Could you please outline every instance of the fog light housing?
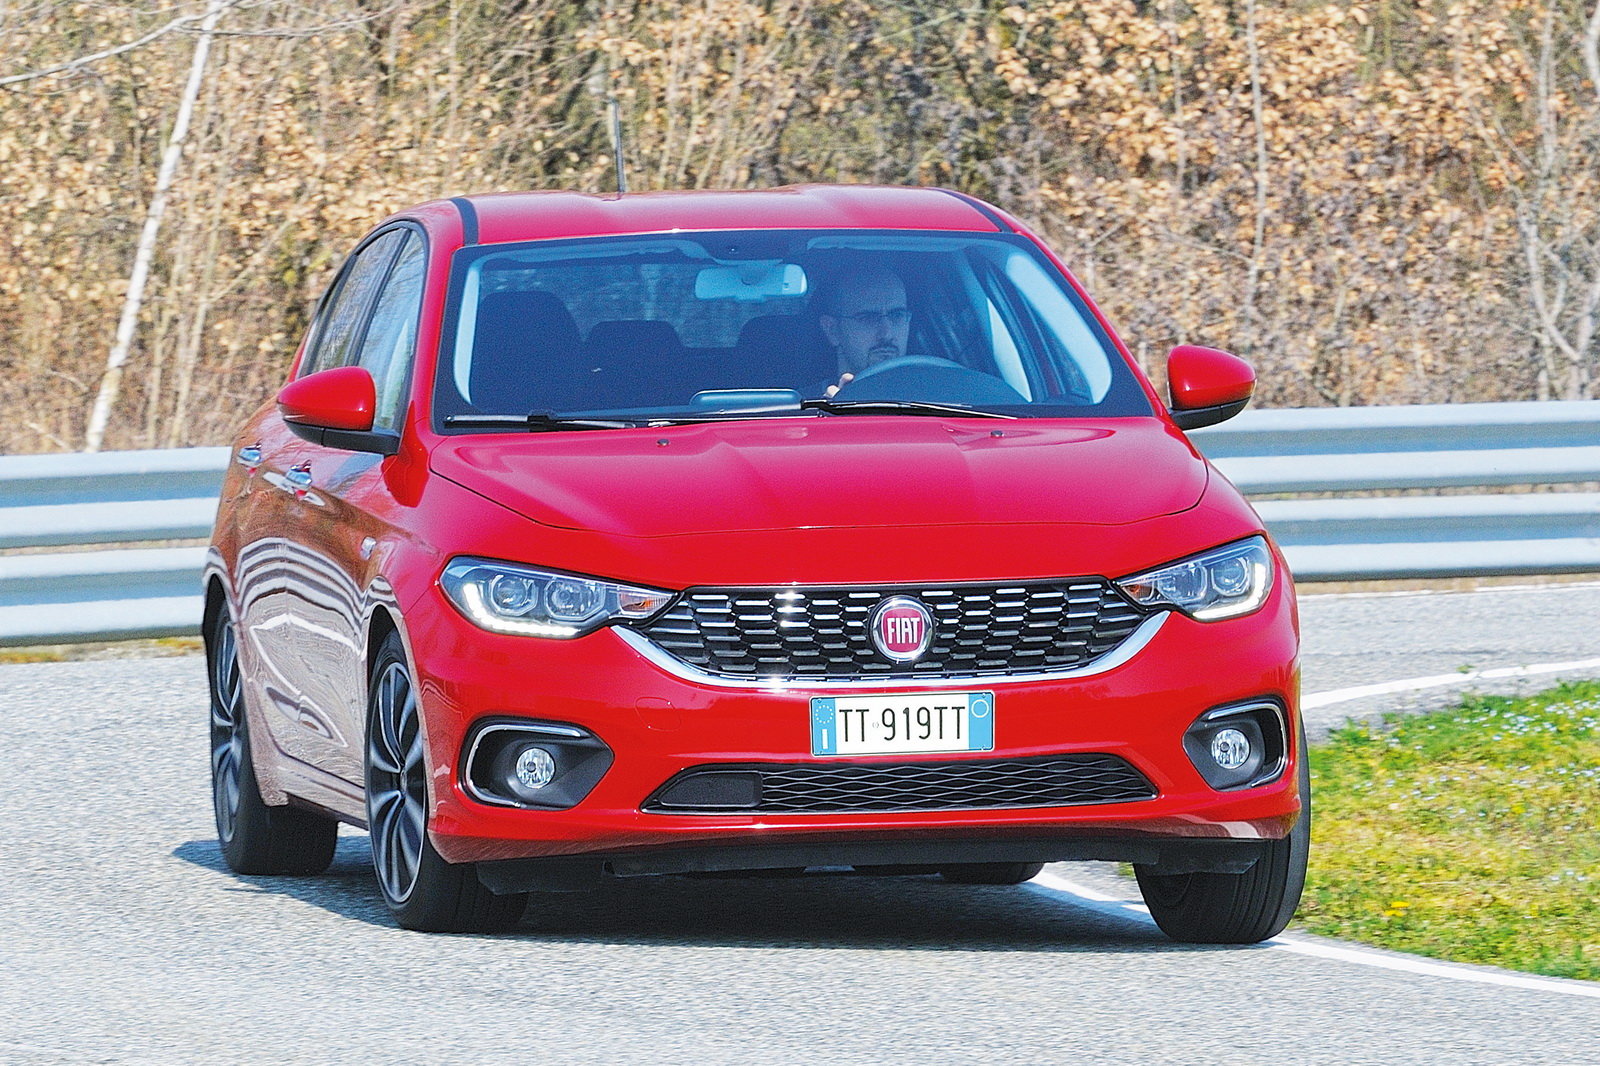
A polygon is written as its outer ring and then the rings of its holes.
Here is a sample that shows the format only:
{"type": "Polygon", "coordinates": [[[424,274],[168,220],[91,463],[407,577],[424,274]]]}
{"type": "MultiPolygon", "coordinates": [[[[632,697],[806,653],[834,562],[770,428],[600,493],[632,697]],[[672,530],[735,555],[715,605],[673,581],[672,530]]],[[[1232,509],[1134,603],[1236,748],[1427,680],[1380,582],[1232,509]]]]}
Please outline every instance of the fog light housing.
{"type": "Polygon", "coordinates": [[[1275,701],[1264,700],[1216,708],[1200,716],[1187,730],[1183,739],[1184,748],[1195,768],[1210,787],[1220,791],[1243,789],[1265,784],[1281,776],[1286,765],[1286,716],[1282,706],[1275,701]]]}
{"type": "Polygon", "coordinates": [[[469,733],[461,766],[461,783],[466,794],[484,804],[540,810],[568,809],[585,799],[613,763],[613,753],[597,736],[580,727],[563,723],[530,721],[526,719],[498,718],[479,721],[469,733]]]}

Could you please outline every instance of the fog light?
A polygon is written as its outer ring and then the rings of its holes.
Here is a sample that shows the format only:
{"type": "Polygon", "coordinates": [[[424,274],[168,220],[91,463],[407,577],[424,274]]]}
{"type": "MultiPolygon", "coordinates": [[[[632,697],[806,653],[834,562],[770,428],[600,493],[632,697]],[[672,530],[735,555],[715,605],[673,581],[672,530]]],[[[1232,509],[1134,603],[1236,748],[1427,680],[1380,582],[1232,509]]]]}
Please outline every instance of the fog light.
{"type": "Polygon", "coordinates": [[[1209,747],[1212,759],[1223,769],[1234,770],[1244,765],[1251,755],[1250,742],[1242,731],[1232,728],[1225,728],[1218,731],[1212,736],[1209,747]]]}
{"type": "Polygon", "coordinates": [[[1183,737],[1183,747],[1194,768],[1211,788],[1221,791],[1253,787],[1278,779],[1286,766],[1287,717],[1283,708],[1276,700],[1260,700],[1214,708],[1201,715],[1189,726],[1183,737]]]}
{"type": "Polygon", "coordinates": [[[540,789],[548,785],[555,776],[556,768],[555,760],[549,751],[539,746],[529,746],[520,753],[515,763],[514,772],[519,783],[530,791],[540,789]]]}
{"type": "Polygon", "coordinates": [[[565,810],[577,805],[595,787],[612,763],[612,752],[596,735],[572,724],[503,717],[479,721],[467,737],[462,786],[474,800],[487,804],[535,810],[565,810]]]}

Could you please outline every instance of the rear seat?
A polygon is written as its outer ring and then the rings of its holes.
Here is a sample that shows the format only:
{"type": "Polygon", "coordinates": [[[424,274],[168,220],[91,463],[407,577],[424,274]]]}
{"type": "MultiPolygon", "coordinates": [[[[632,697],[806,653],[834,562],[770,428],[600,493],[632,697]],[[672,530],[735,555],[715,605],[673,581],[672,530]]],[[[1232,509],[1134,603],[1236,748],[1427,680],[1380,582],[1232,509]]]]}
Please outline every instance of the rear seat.
{"type": "Polygon", "coordinates": [[[836,358],[817,324],[808,314],[758,316],[747,321],[742,328],[728,367],[728,379],[722,387],[795,389],[804,392],[820,383],[838,377],[836,358]]]}
{"type": "Polygon", "coordinates": [[[670,323],[657,320],[620,320],[598,322],[590,331],[584,347],[586,361],[595,368],[595,377],[605,406],[634,407],[687,404],[693,390],[691,383],[684,379],[686,353],[678,334],[670,323]]]}
{"type": "Polygon", "coordinates": [[[500,414],[522,414],[536,410],[582,409],[595,403],[594,384],[585,370],[578,328],[572,316],[558,296],[542,290],[494,292],[484,297],[478,311],[468,384],[470,402],[478,411],[500,414]]]}

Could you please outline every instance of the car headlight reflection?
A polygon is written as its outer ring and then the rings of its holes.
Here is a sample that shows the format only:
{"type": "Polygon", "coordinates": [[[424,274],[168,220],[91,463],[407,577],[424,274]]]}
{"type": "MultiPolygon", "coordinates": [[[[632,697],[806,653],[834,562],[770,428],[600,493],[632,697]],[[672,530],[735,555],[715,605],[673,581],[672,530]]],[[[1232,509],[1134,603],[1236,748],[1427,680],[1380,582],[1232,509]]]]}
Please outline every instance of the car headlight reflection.
{"type": "Polygon", "coordinates": [[[560,639],[581,636],[613,621],[648,619],[667,605],[672,593],[485,559],[461,558],[452,561],[443,572],[439,583],[451,601],[473,623],[492,632],[560,639]]]}
{"type": "Polygon", "coordinates": [[[1148,607],[1173,607],[1203,621],[1232,618],[1252,612],[1263,604],[1272,586],[1274,565],[1264,537],[1258,535],[1166,566],[1121,579],[1116,583],[1136,602],[1148,607]]]}

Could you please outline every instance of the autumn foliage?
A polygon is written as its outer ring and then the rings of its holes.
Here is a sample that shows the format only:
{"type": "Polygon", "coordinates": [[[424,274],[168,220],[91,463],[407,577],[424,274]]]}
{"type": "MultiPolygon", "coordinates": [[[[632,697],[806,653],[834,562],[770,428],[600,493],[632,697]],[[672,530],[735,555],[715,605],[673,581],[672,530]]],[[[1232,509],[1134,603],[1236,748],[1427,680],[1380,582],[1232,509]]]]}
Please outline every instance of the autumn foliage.
{"type": "MultiPolygon", "coordinates": [[[[1266,405],[1317,405],[1594,397],[1600,289],[1600,20],[1578,0],[1142,0],[1031,2],[900,0],[234,0],[216,37],[106,446],[128,448],[217,442],[278,385],[316,296],[357,237],[388,211],[426,198],[510,188],[612,189],[608,99],[619,101],[633,189],[731,187],[819,181],[943,184],[995,200],[1037,228],[1095,293],[1138,357],[1157,375],[1166,349],[1184,341],[1234,349],[1256,364],[1266,405]]],[[[0,79],[68,64],[65,70],[0,86],[0,452],[76,449],[107,356],[146,204],[195,44],[193,21],[128,51],[84,65],[72,61],[146,35],[203,4],[29,2],[0,5],[0,79]]]]}

